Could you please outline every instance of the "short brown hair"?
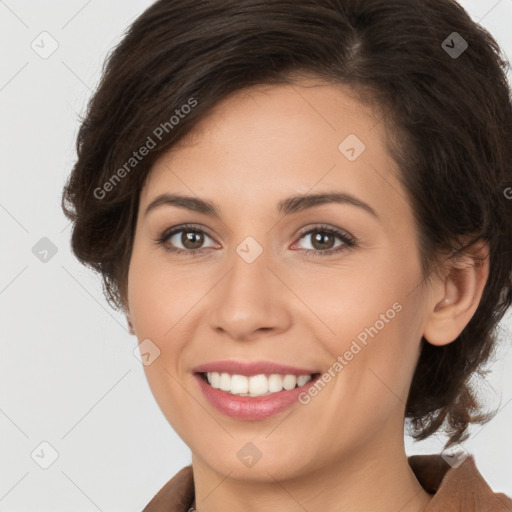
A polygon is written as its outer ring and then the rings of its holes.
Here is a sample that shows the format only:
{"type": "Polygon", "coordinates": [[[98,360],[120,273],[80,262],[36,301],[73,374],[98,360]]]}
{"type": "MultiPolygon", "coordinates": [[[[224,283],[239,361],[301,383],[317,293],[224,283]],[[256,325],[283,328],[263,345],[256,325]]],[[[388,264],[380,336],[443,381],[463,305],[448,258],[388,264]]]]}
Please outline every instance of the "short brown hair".
{"type": "Polygon", "coordinates": [[[160,0],[151,5],[131,26],[122,41],[108,56],[99,86],[90,101],[77,137],[77,160],[63,194],[63,210],[73,222],[72,248],[78,259],[102,274],[106,296],[114,307],[124,307],[128,271],[140,193],[155,160],[182,139],[222,98],[251,85],[290,83],[310,74],[331,83],[347,84],[363,101],[376,103],[393,136],[387,149],[400,165],[402,181],[415,215],[425,280],[436,267],[440,253],[465,251],[476,239],[488,241],[490,252],[490,273],[478,309],[456,341],[440,348],[424,340],[405,409],[416,439],[424,439],[444,427],[449,436],[446,446],[466,438],[469,423],[488,421],[492,416],[482,414],[469,380],[480,371],[496,345],[498,324],[512,302],[512,201],[505,191],[512,193],[512,110],[510,88],[506,78],[507,62],[494,38],[452,0],[160,0]],[[142,160],[130,161],[134,150],[151,146],[142,160]],[[159,126],[158,143],[153,147],[148,140],[159,126]]]}

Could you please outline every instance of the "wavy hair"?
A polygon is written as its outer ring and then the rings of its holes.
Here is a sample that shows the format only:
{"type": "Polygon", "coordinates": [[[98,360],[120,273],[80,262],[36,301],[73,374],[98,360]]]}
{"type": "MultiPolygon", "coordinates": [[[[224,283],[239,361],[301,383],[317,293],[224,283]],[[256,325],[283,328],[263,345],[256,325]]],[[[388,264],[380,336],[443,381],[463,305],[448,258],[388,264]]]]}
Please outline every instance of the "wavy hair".
{"type": "Polygon", "coordinates": [[[445,446],[466,439],[469,423],[489,421],[491,415],[483,414],[469,379],[480,372],[496,346],[499,323],[512,301],[512,114],[511,93],[506,74],[508,64],[496,41],[453,0],[158,0],[137,18],[105,61],[101,79],[82,119],[76,144],[78,158],[63,192],[62,209],[73,223],[72,248],[78,259],[101,274],[107,299],[114,308],[123,308],[140,192],[156,159],[175,145],[219,102],[234,92],[258,84],[300,83],[301,77],[315,76],[329,83],[347,85],[363,103],[376,105],[392,135],[387,142],[388,151],[400,166],[400,178],[414,212],[423,274],[427,280],[438,267],[441,253],[455,258],[480,239],[489,243],[490,273],[478,309],[455,342],[437,348],[423,339],[405,410],[415,439],[425,439],[443,427],[449,437],[445,446]],[[158,141],[141,160],[131,161],[136,150],[146,145],[158,126],[158,141]]]}

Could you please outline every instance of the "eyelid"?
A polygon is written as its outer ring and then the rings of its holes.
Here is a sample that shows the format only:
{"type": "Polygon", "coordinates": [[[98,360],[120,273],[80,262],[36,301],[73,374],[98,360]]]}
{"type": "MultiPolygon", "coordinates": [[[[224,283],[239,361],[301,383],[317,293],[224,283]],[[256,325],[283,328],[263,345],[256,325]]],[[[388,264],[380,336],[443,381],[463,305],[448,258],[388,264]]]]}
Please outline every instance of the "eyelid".
{"type": "Polygon", "coordinates": [[[329,256],[327,255],[340,253],[357,245],[357,241],[355,237],[343,229],[324,224],[317,224],[315,225],[302,228],[298,236],[297,242],[294,242],[293,247],[306,235],[310,235],[315,232],[323,232],[328,233],[341,240],[342,244],[336,247],[324,250],[304,249],[302,250],[307,254],[329,256]]]}
{"type": "MultiPolygon", "coordinates": [[[[342,244],[333,248],[324,250],[306,249],[301,249],[305,254],[317,256],[323,256],[327,257],[328,255],[340,253],[353,247],[357,244],[356,238],[346,231],[340,228],[324,224],[308,225],[301,229],[296,240],[292,245],[294,246],[307,235],[317,232],[326,232],[336,237],[341,240],[342,244]]],[[[166,246],[166,242],[175,235],[188,230],[203,234],[210,238],[217,246],[219,245],[214,238],[204,226],[193,224],[181,224],[164,230],[155,240],[157,244],[163,246],[169,252],[177,254],[185,254],[189,256],[200,255],[212,247],[205,247],[197,249],[184,249],[173,247],[172,249],[166,246]]]]}
{"type": "Polygon", "coordinates": [[[185,231],[192,231],[202,233],[208,237],[217,245],[219,245],[214,238],[205,227],[194,224],[180,224],[164,230],[163,232],[156,237],[155,241],[157,245],[163,246],[168,252],[175,253],[188,253],[192,255],[203,252],[209,248],[203,248],[192,250],[177,248],[169,249],[166,244],[170,238],[179,233],[185,231]]]}
{"type": "Polygon", "coordinates": [[[330,232],[338,236],[343,237],[351,241],[355,242],[355,238],[350,233],[346,231],[341,228],[339,228],[325,224],[320,223],[318,224],[309,225],[300,229],[298,236],[299,239],[305,235],[315,231],[323,231],[330,232]]]}

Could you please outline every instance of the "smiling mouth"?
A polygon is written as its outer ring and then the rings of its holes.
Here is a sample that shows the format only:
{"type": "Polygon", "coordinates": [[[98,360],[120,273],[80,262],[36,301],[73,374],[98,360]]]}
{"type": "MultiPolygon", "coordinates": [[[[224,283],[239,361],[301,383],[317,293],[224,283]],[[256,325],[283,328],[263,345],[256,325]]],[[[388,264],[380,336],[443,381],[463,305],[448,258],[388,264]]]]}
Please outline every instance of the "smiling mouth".
{"type": "Polygon", "coordinates": [[[247,397],[259,397],[272,395],[284,391],[288,391],[305,385],[319,377],[320,373],[297,375],[288,374],[284,375],[280,374],[261,374],[249,376],[234,374],[215,372],[199,372],[198,375],[211,387],[215,389],[219,389],[231,395],[247,397]]]}

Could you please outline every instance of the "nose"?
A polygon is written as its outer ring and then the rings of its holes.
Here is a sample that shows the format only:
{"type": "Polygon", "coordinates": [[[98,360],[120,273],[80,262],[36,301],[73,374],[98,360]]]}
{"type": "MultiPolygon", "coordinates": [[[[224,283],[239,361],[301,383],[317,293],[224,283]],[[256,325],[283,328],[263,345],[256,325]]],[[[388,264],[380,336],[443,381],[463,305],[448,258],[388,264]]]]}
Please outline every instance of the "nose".
{"type": "Polygon", "coordinates": [[[226,335],[237,341],[249,340],[282,332],[289,328],[291,321],[291,312],[288,304],[292,297],[290,292],[283,283],[287,279],[280,274],[278,265],[273,265],[265,250],[256,260],[250,263],[244,260],[236,251],[230,261],[230,268],[212,291],[208,305],[210,326],[219,333],[226,335]]]}

